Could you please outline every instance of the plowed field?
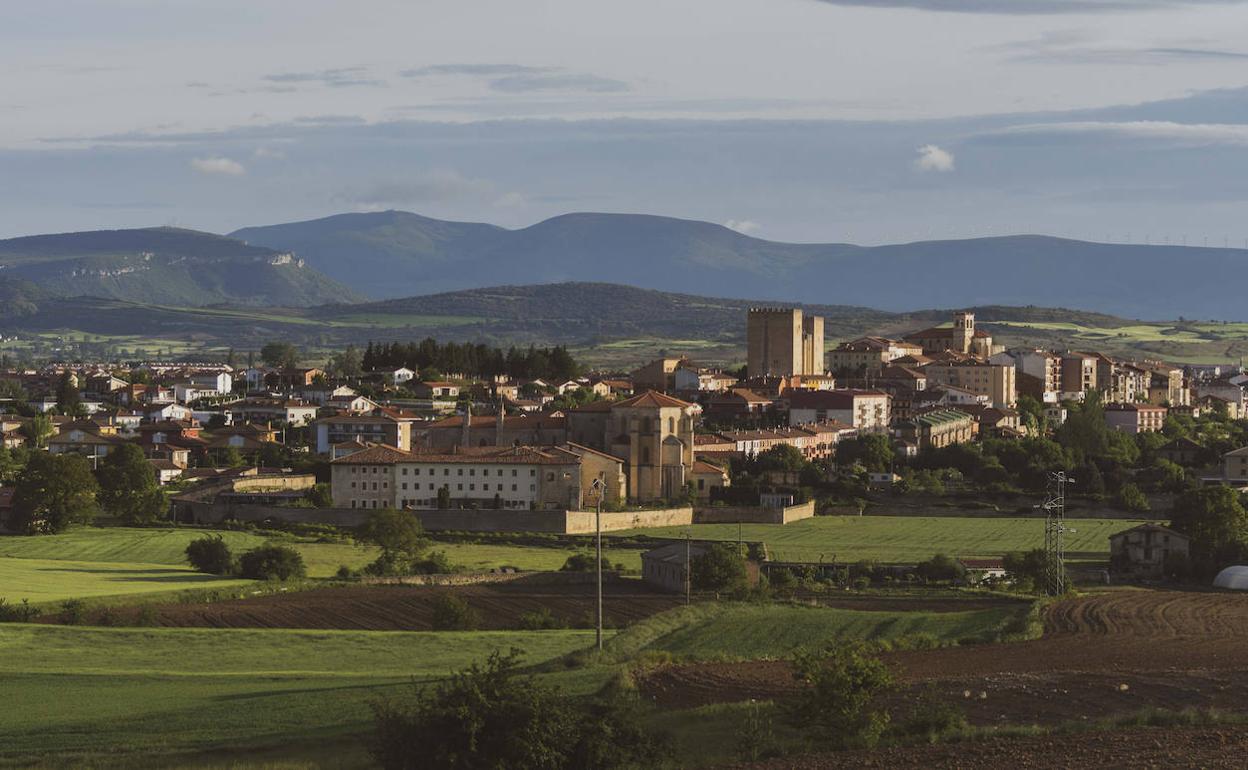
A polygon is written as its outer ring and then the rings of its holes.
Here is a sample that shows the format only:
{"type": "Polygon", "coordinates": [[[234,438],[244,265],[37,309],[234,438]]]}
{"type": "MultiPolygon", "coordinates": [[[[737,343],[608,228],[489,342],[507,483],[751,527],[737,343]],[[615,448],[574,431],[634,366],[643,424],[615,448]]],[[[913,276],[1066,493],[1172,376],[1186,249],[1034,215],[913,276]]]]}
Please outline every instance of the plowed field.
{"type": "MultiPolygon", "coordinates": [[[[974,724],[1051,723],[1129,712],[1152,706],[1176,709],[1189,706],[1241,709],[1248,699],[1248,597],[1234,594],[1166,591],[1116,591],[1058,603],[1047,614],[1045,635],[1037,641],[891,653],[885,656],[904,686],[892,699],[906,702],[928,687],[960,703],[974,724]]],[[[791,671],[784,661],[676,665],[655,671],[641,683],[643,693],[661,706],[679,708],[711,703],[776,698],[794,690],[791,671]]]]}
{"type": "MultiPolygon", "coordinates": [[[[435,598],[451,594],[466,601],[477,613],[482,630],[516,629],[525,613],[546,609],[564,626],[589,626],[595,606],[594,584],[530,586],[505,584],[445,587],[387,586],[330,588],[212,603],[154,606],[155,625],[173,627],[231,628],[281,628],[414,631],[431,630],[435,598]]],[[[638,581],[621,581],[604,584],[604,615],[607,625],[620,627],[680,604],[680,598],[650,591],[638,581]]],[[[134,620],[139,611],[134,608],[118,611],[123,623],[134,620]]]]}

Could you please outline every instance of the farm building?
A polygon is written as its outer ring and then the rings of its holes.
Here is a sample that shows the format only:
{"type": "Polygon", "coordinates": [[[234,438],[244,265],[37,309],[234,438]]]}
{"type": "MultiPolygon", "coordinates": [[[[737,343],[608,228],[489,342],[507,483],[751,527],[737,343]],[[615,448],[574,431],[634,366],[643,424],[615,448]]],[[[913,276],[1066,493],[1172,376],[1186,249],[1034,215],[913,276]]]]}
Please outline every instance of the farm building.
{"type": "Polygon", "coordinates": [[[1166,560],[1174,558],[1187,559],[1190,540],[1188,536],[1161,525],[1148,523],[1109,536],[1111,569],[1118,573],[1132,575],[1136,577],[1159,578],[1163,576],[1166,560]]]}
{"type": "Polygon", "coordinates": [[[1005,579],[1006,573],[1002,558],[969,559],[965,558],[959,560],[966,572],[966,579],[969,584],[975,585],[987,580],[991,581],[1005,579]]]}
{"type": "Polygon", "coordinates": [[[643,581],[659,589],[675,592],[685,592],[688,566],[686,558],[698,559],[708,548],[702,544],[671,543],[645,552],[641,556],[643,581]]]}
{"type": "Polygon", "coordinates": [[[1221,570],[1215,578],[1213,583],[1215,587],[1236,590],[1248,590],[1248,566],[1230,566],[1221,570]]]}

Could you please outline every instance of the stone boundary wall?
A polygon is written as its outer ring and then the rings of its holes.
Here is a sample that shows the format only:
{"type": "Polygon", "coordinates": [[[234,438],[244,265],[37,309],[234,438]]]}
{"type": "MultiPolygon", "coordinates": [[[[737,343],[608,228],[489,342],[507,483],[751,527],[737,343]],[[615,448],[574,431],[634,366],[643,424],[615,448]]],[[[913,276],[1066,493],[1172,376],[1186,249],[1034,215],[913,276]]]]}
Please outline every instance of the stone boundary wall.
{"type": "MultiPolygon", "coordinates": [[[[510,511],[488,510],[419,510],[413,512],[427,531],[445,530],[487,532],[535,532],[555,534],[590,534],[595,532],[595,511],[510,511]]],[[[342,527],[358,527],[366,522],[372,510],[333,508],[301,508],[247,504],[184,502],[180,504],[181,521],[190,519],[190,523],[213,524],[229,519],[259,523],[271,519],[290,523],[321,524],[342,527]]],[[[604,532],[643,527],[679,526],[693,523],[692,508],[680,508],[602,513],[602,528],[604,532]]]]}
{"type": "Polygon", "coordinates": [[[755,506],[720,506],[700,508],[695,511],[694,520],[698,524],[729,523],[785,524],[815,516],[815,505],[813,500],[805,503],[783,508],[766,508],[755,506]]]}
{"type": "MultiPolygon", "coordinates": [[[[375,585],[444,586],[453,586],[513,583],[538,586],[567,585],[588,585],[596,582],[596,572],[514,572],[509,573],[438,574],[386,577],[363,577],[357,581],[362,584],[375,585]]],[[[619,573],[614,571],[603,571],[604,583],[620,581],[619,573]]]]}

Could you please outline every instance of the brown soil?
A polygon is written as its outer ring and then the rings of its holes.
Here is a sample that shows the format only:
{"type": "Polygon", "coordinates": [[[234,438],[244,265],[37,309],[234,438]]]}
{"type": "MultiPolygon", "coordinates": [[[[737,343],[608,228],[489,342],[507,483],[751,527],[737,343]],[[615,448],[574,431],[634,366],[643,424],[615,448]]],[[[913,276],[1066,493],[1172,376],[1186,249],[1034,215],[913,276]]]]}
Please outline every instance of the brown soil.
{"type": "MultiPolygon", "coordinates": [[[[327,588],[212,603],[155,605],[155,625],[174,627],[348,629],[355,630],[431,630],[435,598],[451,594],[462,599],[477,612],[482,630],[516,629],[523,614],[547,608],[562,626],[591,627],[595,603],[594,584],[532,586],[505,583],[449,587],[389,586],[327,588]]],[[[607,626],[623,626],[680,604],[679,598],[649,590],[639,581],[621,581],[604,584],[604,618],[607,626]]],[[[121,623],[130,623],[138,617],[138,608],[118,610],[121,623]]]]}
{"type": "MultiPolygon", "coordinates": [[[[1148,706],[1175,709],[1187,707],[1239,709],[1248,699],[1248,597],[1214,592],[1118,591],[1062,602],[1049,609],[1044,637],[1030,642],[899,652],[885,655],[903,686],[891,699],[900,712],[923,690],[956,700],[974,725],[1033,723],[1046,724],[1133,712],[1148,706]]],[[[706,704],[783,697],[796,687],[791,670],[784,662],[691,664],[661,668],[647,675],[640,683],[643,694],[662,707],[683,708],[706,704]]]]}
{"type": "Polygon", "coordinates": [[[836,768],[957,768],[965,770],[998,770],[1002,768],[1243,768],[1248,750],[1248,726],[1199,728],[1139,728],[1109,732],[1096,732],[1024,738],[998,738],[963,743],[789,757],[749,766],[757,770],[829,770],[836,768]]]}

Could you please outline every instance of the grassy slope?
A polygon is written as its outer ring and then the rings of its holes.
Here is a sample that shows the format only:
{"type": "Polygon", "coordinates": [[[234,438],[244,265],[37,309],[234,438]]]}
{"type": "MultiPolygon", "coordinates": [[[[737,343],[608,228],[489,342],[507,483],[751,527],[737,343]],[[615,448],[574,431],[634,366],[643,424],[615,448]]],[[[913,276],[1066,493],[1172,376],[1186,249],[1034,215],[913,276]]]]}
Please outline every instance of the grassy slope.
{"type": "Polygon", "coordinates": [[[411,681],[442,677],[499,649],[521,648],[529,665],[549,660],[592,643],[592,631],[440,633],[330,632],[175,629],[108,629],[49,626],[4,625],[0,627],[0,650],[4,657],[5,719],[0,720],[0,763],[45,753],[185,751],[267,741],[289,742],[365,728],[370,701],[411,681]]]}
{"type": "Polygon", "coordinates": [[[0,597],[14,604],[24,599],[36,604],[60,601],[71,598],[94,598],[197,589],[220,589],[248,585],[253,581],[222,578],[193,571],[189,568],[160,564],[129,562],[100,562],[68,560],[0,558],[0,597]]]}
{"type": "MultiPolygon", "coordinates": [[[[986,518],[856,516],[824,516],[785,525],[746,524],[740,527],[741,537],[747,541],[766,543],[772,559],[817,562],[821,555],[825,561],[843,563],[868,559],[888,563],[910,563],[928,558],[938,552],[961,557],[995,557],[1009,551],[1043,547],[1044,520],[1040,518],[986,518]]],[[[1137,520],[1070,519],[1066,543],[1067,557],[1074,560],[1101,560],[1108,557],[1109,534],[1138,525],[1137,520]]],[[[708,524],[689,527],[648,528],[614,533],[620,535],[641,534],[659,537],[683,538],[688,530],[698,539],[736,541],[739,527],[734,524],[708,524]]]]}
{"type": "Polygon", "coordinates": [[[1030,602],[1020,601],[1016,606],[963,612],[879,612],[779,604],[704,603],[665,612],[628,628],[611,640],[608,648],[616,656],[624,659],[646,651],[666,652],[680,658],[699,659],[735,658],[756,659],[785,657],[800,649],[840,637],[883,641],[923,635],[945,644],[956,643],[959,639],[997,633],[1012,620],[1029,611],[1030,602]]]}

